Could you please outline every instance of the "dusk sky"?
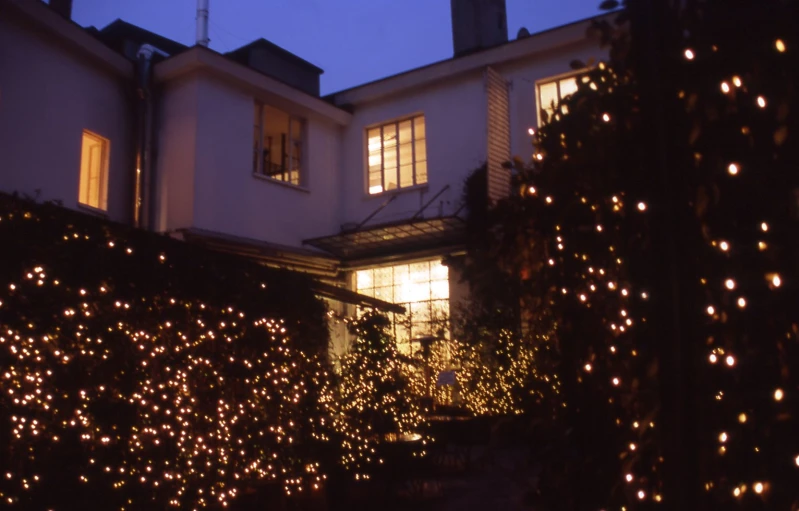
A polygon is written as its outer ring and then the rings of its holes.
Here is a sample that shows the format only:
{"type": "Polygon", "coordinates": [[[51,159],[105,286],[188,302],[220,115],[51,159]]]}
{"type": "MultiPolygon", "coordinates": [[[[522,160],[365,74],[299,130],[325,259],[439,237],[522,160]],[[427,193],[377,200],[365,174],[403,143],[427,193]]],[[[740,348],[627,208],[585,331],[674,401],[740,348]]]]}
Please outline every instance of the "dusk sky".
{"type": "MultiPolygon", "coordinates": [[[[329,93],[451,57],[452,48],[449,0],[210,0],[210,47],[221,52],[231,51],[261,36],[324,69],[322,77],[322,93],[329,93]]],[[[188,45],[194,44],[196,0],[74,0],[73,19],[84,26],[92,25],[101,28],[118,18],[188,45]]],[[[533,33],[598,14],[599,0],[507,0],[509,35],[514,39],[520,27],[524,26],[533,33]]]]}

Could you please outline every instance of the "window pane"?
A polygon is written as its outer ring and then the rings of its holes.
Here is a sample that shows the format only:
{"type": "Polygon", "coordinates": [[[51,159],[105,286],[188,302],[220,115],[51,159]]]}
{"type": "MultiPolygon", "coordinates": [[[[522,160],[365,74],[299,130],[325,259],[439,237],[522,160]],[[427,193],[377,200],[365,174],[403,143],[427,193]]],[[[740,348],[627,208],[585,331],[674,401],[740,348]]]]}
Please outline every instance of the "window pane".
{"type": "Polygon", "coordinates": [[[419,116],[414,119],[414,139],[418,140],[425,138],[425,121],[423,116],[419,116]]]}
{"type": "Polygon", "coordinates": [[[389,286],[393,285],[393,273],[391,267],[386,267],[384,268],[379,268],[375,269],[375,287],[382,287],[389,286]]]}
{"type": "Polygon", "coordinates": [[[379,287],[374,289],[374,297],[385,301],[389,301],[389,302],[393,301],[393,287],[379,287]]]}
{"type": "Polygon", "coordinates": [[[107,209],[107,166],[109,142],[105,139],[84,131],[82,138],[79,183],[79,202],[86,205],[103,210],[107,209]]]}
{"type": "Polygon", "coordinates": [[[400,165],[411,164],[413,161],[413,145],[410,143],[399,145],[399,161],[400,165]]]}
{"type": "Polygon", "coordinates": [[[410,311],[413,328],[413,336],[416,337],[423,335],[429,335],[430,331],[429,326],[425,324],[430,321],[430,304],[428,300],[424,302],[414,303],[410,303],[410,311]]]}
{"type": "Polygon", "coordinates": [[[560,98],[562,99],[576,92],[578,87],[576,77],[570,77],[560,81],[560,98]]]}
{"type": "Polygon", "coordinates": [[[540,99],[539,108],[541,109],[550,110],[553,101],[556,105],[558,101],[557,90],[557,82],[553,82],[540,85],[539,90],[540,99]]]}
{"type": "Polygon", "coordinates": [[[440,261],[430,262],[431,280],[448,280],[448,267],[443,264],[440,261]]]}
{"type": "Polygon", "coordinates": [[[356,288],[360,291],[365,289],[373,287],[374,283],[373,278],[374,270],[362,270],[356,272],[356,288]]]}
{"type": "Polygon", "coordinates": [[[399,141],[401,144],[410,143],[412,140],[412,121],[410,120],[400,122],[399,127],[399,141]]]}
{"type": "Polygon", "coordinates": [[[393,167],[397,167],[397,147],[391,148],[385,148],[383,155],[383,164],[385,168],[393,167]]]}
{"type": "Polygon", "coordinates": [[[421,263],[417,263],[411,264],[409,269],[410,277],[411,282],[425,282],[430,280],[430,262],[423,262],[421,263]]]}
{"type": "Polygon", "coordinates": [[[426,160],[426,140],[417,140],[415,144],[415,159],[417,162],[426,160]]]}
{"type": "Polygon", "coordinates": [[[381,142],[380,129],[378,128],[368,130],[367,141],[369,154],[379,153],[381,148],[381,142]]]}
{"type": "Polygon", "coordinates": [[[427,162],[423,161],[421,162],[416,162],[415,167],[416,184],[423,184],[427,183],[427,162]]]}
{"type": "Polygon", "coordinates": [[[384,181],[386,190],[396,189],[398,186],[397,168],[396,167],[392,168],[386,168],[384,171],[384,181]]]}
{"type": "Polygon", "coordinates": [[[435,281],[431,283],[431,299],[438,299],[447,298],[449,295],[449,285],[448,281],[435,281]]]}
{"type": "Polygon", "coordinates": [[[408,187],[414,185],[413,176],[413,164],[405,165],[400,167],[400,187],[408,187]]]}
{"type": "Polygon", "coordinates": [[[397,143],[397,134],[396,125],[392,124],[383,127],[383,144],[384,148],[391,148],[396,147],[397,143]]]}

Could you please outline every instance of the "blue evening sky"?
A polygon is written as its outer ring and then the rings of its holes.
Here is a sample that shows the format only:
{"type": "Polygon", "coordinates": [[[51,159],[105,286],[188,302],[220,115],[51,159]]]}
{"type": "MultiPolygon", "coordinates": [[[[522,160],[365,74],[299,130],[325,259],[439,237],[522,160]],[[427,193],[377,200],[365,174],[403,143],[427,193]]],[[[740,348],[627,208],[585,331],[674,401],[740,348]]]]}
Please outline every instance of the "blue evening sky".
{"type": "MultiPolygon", "coordinates": [[[[451,57],[452,51],[450,8],[450,0],[210,0],[210,47],[221,52],[230,51],[258,38],[263,37],[324,69],[322,77],[322,93],[329,93],[451,57]]],[[[118,18],[187,45],[194,45],[196,0],[74,0],[73,19],[84,26],[92,25],[101,28],[118,18]]],[[[520,27],[524,26],[533,33],[598,14],[599,0],[507,0],[509,35],[514,39],[520,27]]]]}

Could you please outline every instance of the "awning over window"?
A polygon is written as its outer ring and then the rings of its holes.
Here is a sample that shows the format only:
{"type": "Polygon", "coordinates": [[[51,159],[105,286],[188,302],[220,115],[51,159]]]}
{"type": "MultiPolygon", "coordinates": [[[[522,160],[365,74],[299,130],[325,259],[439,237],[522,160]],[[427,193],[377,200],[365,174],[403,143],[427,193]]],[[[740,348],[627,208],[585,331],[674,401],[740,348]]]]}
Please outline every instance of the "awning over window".
{"type": "Polygon", "coordinates": [[[311,287],[316,295],[349,304],[375,308],[380,310],[405,314],[405,307],[360,294],[332,283],[319,280],[319,276],[334,281],[338,272],[338,259],[319,253],[265,242],[197,229],[184,229],[178,232],[185,241],[199,244],[216,251],[231,253],[258,261],[268,266],[278,267],[309,274],[314,277],[311,287]]]}
{"type": "Polygon", "coordinates": [[[409,220],[364,227],[356,230],[344,231],[336,235],[304,240],[304,244],[323,250],[345,261],[384,256],[390,256],[435,248],[453,248],[462,246],[465,234],[465,222],[460,218],[455,216],[426,219],[409,220]]]}

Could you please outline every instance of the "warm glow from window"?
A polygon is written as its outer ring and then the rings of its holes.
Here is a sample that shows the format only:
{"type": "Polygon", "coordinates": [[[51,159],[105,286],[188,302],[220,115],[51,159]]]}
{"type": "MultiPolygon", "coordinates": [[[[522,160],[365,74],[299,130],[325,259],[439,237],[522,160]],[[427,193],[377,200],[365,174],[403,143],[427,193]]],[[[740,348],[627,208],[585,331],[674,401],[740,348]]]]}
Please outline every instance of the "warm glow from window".
{"type": "Polygon", "coordinates": [[[107,210],[108,163],[110,148],[110,142],[106,139],[85,130],[82,137],[79,195],[79,203],[102,210],[107,210]]]}
{"type": "MultiPolygon", "coordinates": [[[[539,120],[539,126],[545,125],[546,121],[552,118],[561,100],[577,91],[578,87],[576,75],[565,78],[539,83],[537,88],[538,96],[537,100],[539,120]]],[[[563,114],[567,112],[565,107],[561,107],[563,114]]],[[[607,122],[611,119],[608,117],[607,122]]]]}
{"type": "Polygon", "coordinates": [[[449,289],[448,268],[439,261],[426,261],[422,262],[356,271],[356,289],[358,293],[389,302],[404,305],[407,311],[406,315],[392,314],[395,335],[399,346],[405,351],[410,351],[412,339],[435,334],[437,329],[446,322],[449,311],[449,289]]]}
{"type": "Polygon", "coordinates": [[[368,172],[368,188],[370,195],[400,188],[404,188],[427,183],[426,133],[424,116],[420,116],[386,124],[367,130],[368,172]]]}
{"type": "Polygon", "coordinates": [[[269,105],[255,103],[253,154],[253,173],[297,185],[301,185],[302,175],[304,125],[303,121],[269,105]]]}

